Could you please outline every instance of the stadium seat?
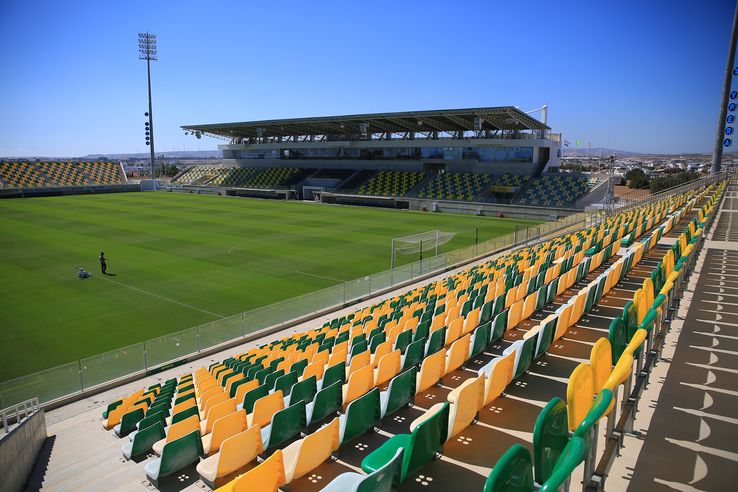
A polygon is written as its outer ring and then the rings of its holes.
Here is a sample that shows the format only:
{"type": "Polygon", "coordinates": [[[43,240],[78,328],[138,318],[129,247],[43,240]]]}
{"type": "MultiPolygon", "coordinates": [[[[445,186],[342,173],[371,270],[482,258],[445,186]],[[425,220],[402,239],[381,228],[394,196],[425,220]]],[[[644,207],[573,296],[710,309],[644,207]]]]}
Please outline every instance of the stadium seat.
{"type": "Polygon", "coordinates": [[[216,489],[216,492],[276,492],[278,488],[285,485],[285,476],[283,454],[281,450],[277,450],[268,458],[257,466],[222,487],[216,489]]]}
{"type": "Polygon", "coordinates": [[[147,476],[155,485],[160,478],[174,473],[198,461],[203,453],[201,440],[199,431],[196,430],[192,432],[172,441],[168,442],[163,448],[159,457],[146,464],[144,469],[147,476]]]}
{"type": "Polygon", "coordinates": [[[288,484],[294,480],[308,473],[330,458],[331,454],[339,448],[339,419],[336,418],[313,433],[291,444],[283,449],[283,453],[285,472],[285,482],[288,484]]]}
{"type": "Polygon", "coordinates": [[[218,478],[223,477],[235,472],[254,460],[258,455],[263,453],[263,447],[261,439],[261,428],[256,425],[226,439],[222,443],[219,451],[203,460],[197,466],[197,470],[201,477],[208,485],[212,485],[218,478]]]}
{"type": "Polygon", "coordinates": [[[262,442],[265,450],[269,450],[279,445],[300,433],[307,425],[306,416],[306,407],[305,402],[301,400],[290,406],[278,411],[273,415],[270,423],[262,428],[262,442]]]}
{"type": "Polygon", "coordinates": [[[530,452],[520,444],[514,444],[496,463],[484,486],[483,492],[533,492],[534,488],[533,483],[533,477],[530,452]]]}
{"type": "Polygon", "coordinates": [[[339,436],[341,444],[347,443],[377,425],[381,417],[380,400],[380,393],[379,389],[375,388],[350,403],[347,407],[345,413],[339,416],[340,430],[339,436]]]}
{"type": "Polygon", "coordinates": [[[153,444],[160,440],[165,438],[164,426],[162,421],[158,421],[142,428],[136,432],[134,438],[123,444],[122,449],[123,456],[128,460],[136,456],[149,452],[152,448],[153,444]]]}
{"type": "Polygon", "coordinates": [[[310,425],[320,421],[330,415],[334,414],[340,410],[342,405],[342,385],[340,381],[337,381],[332,384],[324,388],[317,392],[313,401],[307,404],[306,409],[307,420],[310,425]]]}
{"type": "Polygon", "coordinates": [[[444,403],[440,409],[432,416],[415,425],[411,424],[411,434],[400,434],[392,437],[363,459],[361,469],[368,473],[372,473],[381,469],[396,457],[398,450],[403,449],[403,460],[399,483],[403,482],[407,476],[433,459],[435,455],[442,447],[448,432],[447,428],[449,411],[449,403],[444,403]]]}
{"type": "Polygon", "coordinates": [[[333,479],[321,492],[354,492],[377,491],[386,491],[393,490],[400,481],[400,476],[403,463],[403,448],[398,448],[389,461],[375,471],[365,475],[354,472],[350,472],[344,473],[333,479]]]}
{"type": "Polygon", "coordinates": [[[204,435],[202,439],[204,454],[211,455],[218,451],[223,441],[241,432],[247,428],[246,413],[243,409],[238,411],[234,411],[216,420],[212,427],[212,432],[204,435]]]}

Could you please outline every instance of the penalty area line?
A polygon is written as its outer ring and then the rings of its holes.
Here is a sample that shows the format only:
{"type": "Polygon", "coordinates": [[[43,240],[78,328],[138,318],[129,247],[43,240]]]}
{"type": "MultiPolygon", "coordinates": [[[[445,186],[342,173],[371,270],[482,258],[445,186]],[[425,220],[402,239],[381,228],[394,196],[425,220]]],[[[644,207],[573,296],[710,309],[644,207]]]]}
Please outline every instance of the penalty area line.
{"type": "Polygon", "coordinates": [[[323,276],[309,273],[300,271],[295,271],[296,274],[299,274],[313,277],[328,280],[344,283],[345,281],[343,280],[331,277],[323,276]]]}
{"type": "Polygon", "coordinates": [[[224,316],[197,307],[162,295],[132,286],[116,280],[103,276],[95,275],[91,278],[99,278],[139,292],[159,298],[179,305],[197,311],[219,318],[224,318],[224,316]]]}

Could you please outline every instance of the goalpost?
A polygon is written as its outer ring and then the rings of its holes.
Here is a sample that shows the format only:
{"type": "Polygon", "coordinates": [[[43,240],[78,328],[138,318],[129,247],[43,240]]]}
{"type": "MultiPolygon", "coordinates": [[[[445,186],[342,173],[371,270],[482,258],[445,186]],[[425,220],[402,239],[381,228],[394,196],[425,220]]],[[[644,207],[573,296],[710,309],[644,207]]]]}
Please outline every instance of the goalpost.
{"type": "Polygon", "coordinates": [[[394,270],[395,266],[397,253],[405,255],[410,254],[419,254],[419,259],[422,260],[424,251],[434,250],[434,253],[437,257],[439,246],[448,243],[456,236],[456,232],[446,232],[437,230],[430,231],[392,239],[391,252],[391,269],[394,270]]]}

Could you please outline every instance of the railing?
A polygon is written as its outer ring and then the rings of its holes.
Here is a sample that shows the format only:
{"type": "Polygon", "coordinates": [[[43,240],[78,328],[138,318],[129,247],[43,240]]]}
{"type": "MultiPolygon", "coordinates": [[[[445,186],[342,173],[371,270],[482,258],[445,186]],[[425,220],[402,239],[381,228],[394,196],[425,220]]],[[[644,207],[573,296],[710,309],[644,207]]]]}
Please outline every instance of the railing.
{"type": "Polygon", "coordinates": [[[23,420],[27,418],[40,409],[39,399],[35,396],[34,398],[18,403],[10,407],[0,410],[0,421],[4,430],[3,435],[9,433],[11,423],[19,424],[23,420]]]}
{"type": "Polygon", "coordinates": [[[0,383],[0,406],[13,404],[37,396],[42,404],[72,395],[79,394],[130,376],[141,375],[218,347],[225,348],[265,330],[275,331],[292,324],[298,319],[306,321],[322,313],[348,306],[375,295],[395,289],[425,277],[443,272],[499,251],[534,242],[546,237],[595,224],[604,218],[602,210],[575,214],[555,221],[516,230],[512,233],[417,261],[297,297],[282,301],[108,352],[65,364],[0,383]]]}

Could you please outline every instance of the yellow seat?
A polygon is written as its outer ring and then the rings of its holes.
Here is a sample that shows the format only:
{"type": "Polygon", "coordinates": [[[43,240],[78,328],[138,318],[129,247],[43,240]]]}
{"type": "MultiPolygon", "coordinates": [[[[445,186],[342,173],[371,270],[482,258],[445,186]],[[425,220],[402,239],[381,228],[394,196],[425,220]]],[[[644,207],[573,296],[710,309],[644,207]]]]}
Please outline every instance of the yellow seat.
{"type": "Polygon", "coordinates": [[[467,315],[465,319],[463,328],[462,335],[466,335],[467,333],[471,333],[479,324],[481,309],[477,308],[470,311],[467,315]]]}
{"type": "Polygon", "coordinates": [[[482,369],[478,373],[485,373],[486,378],[485,385],[485,389],[484,406],[490,403],[503,393],[508,384],[512,381],[515,359],[515,352],[495,358],[482,369]]]}
{"type": "Polygon", "coordinates": [[[485,378],[484,374],[470,378],[449,393],[446,400],[451,403],[449,414],[448,439],[457,435],[473,422],[479,411],[484,406],[485,378]]]}
{"type": "Polygon", "coordinates": [[[579,425],[586,416],[590,409],[594,400],[593,373],[589,363],[580,363],[574,370],[571,375],[567,384],[567,413],[569,430],[573,432],[579,425]]]}
{"type": "Polygon", "coordinates": [[[457,318],[450,322],[447,329],[444,344],[444,346],[448,346],[458,340],[462,333],[463,328],[464,320],[463,318],[457,318]]]}
{"type": "Polygon", "coordinates": [[[203,479],[211,483],[215,482],[215,479],[231,474],[255,459],[260,454],[264,451],[261,439],[261,426],[255,425],[223,441],[218,452],[200,462],[197,466],[197,470],[203,479]]]}
{"type": "Polygon", "coordinates": [[[375,351],[371,356],[372,364],[376,367],[384,356],[392,352],[392,348],[395,343],[389,339],[384,342],[380,343],[377,347],[375,351]]]}
{"type": "Polygon", "coordinates": [[[202,437],[203,449],[206,455],[211,455],[218,451],[225,440],[247,429],[246,413],[245,410],[241,410],[232,412],[219,418],[215,422],[212,426],[212,432],[202,437]]]}
{"type": "Polygon", "coordinates": [[[283,456],[282,450],[278,450],[260,464],[222,487],[218,488],[215,492],[276,492],[278,488],[285,485],[285,476],[283,456]]]}
{"type": "Polygon", "coordinates": [[[339,446],[339,418],[334,418],[331,422],[309,435],[289,445],[282,450],[283,454],[285,478],[285,484],[289,484],[293,480],[301,477],[313,470],[329,459],[331,455],[339,446]]]}
{"type": "Polygon", "coordinates": [[[380,359],[375,371],[374,380],[375,386],[381,386],[399,373],[401,369],[401,351],[398,349],[386,354],[380,359]]]}
{"type": "Polygon", "coordinates": [[[163,449],[166,444],[191,433],[194,431],[200,432],[200,423],[197,415],[192,415],[186,419],[169,426],[166,431],[166,437],[163,439],[154,443],[153,448],[154,452],[160,456],[163,449]]]}
{"type": "Polygon", "coordinates": [[[517,326],[521,322],[522,311],[524,300],[513,303],[508,312],[508,316],[506,330],[509,330],[517,326]]]}
{"type": "Polygon", "coordinates": [[[468,334],[463,337],[455,341],[448,350],[447,354],[444,374],[447,374],[461,367],[465,361],[469,358],[470,344],[471,334],[468,334]]]}
{"type": "Polygon", "coordinates": [[[365,366],[357,370],[349,376],[347,383],[343,385],[343,404],[344,408],[352,401],[362,396],[374,387],[374,369],[372,365],[365,365],[365,366]]]}
{"type": "Polygon", "coordinates": [[[236,404],[240,404],[243,403],[243,399],[245,394],[259,386],[259,382],[257,378],[242,384],[237,387],[235,395],[233,399],[236,404]]]}
{"type": "Polygon", "coordinates": [[[445,361],[446,349],[441,349],[440,351],[426,357],[422,363],[418,374],[416,386],[416,394],[426,390],[437,383],[442,377],[445,371],[445,361]]]}
{"type": "Polygon", "coordinates": [[[594,393],[599,393],[603,388],[612,371],[612,358],[611,345],[608,339],[603,337],[598,340],[591,349],[590,364],[593,374],[593,379],[594,393]]]}
{"type": "Polygon", "coordinates": [[[277,390],[255,401],[252,413],[247,415],[247,422],[249,427],[256,425],[263,427],[270,424],[273,416],[277,412],[285,408],[284,403],[283,394],[281,390],[277,390]]]}
{"type": "Polygon", "coordinates": [[[212,430],[214,424],[218,419],[236,411],[236,404],[234,400],[226,399],[226,400],[210,408],[205,415],[205,419],[201,423],[201,434],[209,434],[212,430]]]}
{"type": "MultiPolygon", "coordinates": [[[[317,381],[318,380],[322,379],[324,371],[325,365],[322,359],[317,361],[312,362],[306,366],[302,376],[302,380],[308,379],[312,376],[315,376],[317,381]]],[[[327,350],[316,354],[315,358],[316,357],[321,354],[325,354],[327,358],[327,350]]]]}
{"type": "Polygon", "coordinates": [[[352,357],[347,369],[347,377],[350,377],[353,373],[362,368],[366,366],[371,365],[371,354],[369,350],[364,351],[352,357]]]}

